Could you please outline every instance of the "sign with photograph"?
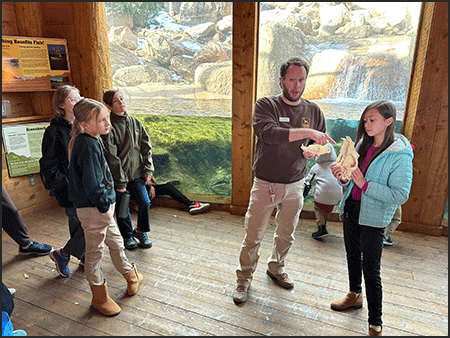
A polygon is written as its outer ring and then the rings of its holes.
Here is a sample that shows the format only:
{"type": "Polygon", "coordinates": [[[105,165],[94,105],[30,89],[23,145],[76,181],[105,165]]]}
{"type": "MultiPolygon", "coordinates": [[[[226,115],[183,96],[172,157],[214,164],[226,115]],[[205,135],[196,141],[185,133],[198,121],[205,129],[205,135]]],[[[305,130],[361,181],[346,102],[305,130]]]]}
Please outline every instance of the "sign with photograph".
{"type": "Polygon", "coordinates": [[[42,157],[41,148],[44,131],[49,126],[49,122],[39,123],[2,126],[2,132],[3,140],[6,156],[7,165],[10,177],[14,177],[38,173],[40,172],[39,159],[42,157]]]}
{"type": "Polygon", "coordinates": [[[56,89],[59,85],[71,83],[69,62],[67,48],[67,41],[64,39],[42,38],[35,38],[8,36],[2,36],[2,92],[15,92],[44,91],[56,89]]]}

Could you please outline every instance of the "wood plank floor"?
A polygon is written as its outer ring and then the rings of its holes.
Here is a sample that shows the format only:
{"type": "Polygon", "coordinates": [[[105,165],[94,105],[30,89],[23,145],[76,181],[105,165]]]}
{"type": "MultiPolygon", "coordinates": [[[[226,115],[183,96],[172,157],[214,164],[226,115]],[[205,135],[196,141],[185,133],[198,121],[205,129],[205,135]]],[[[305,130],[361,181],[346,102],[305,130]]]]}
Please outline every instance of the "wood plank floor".
{"type": "MultiPolygon", "coordinates": [[[[292,290],[285,290],[274,284],[266,274],[266,260],[270,254],[274,223],[273,217],[260,250],[260,259],[246,303],[240,306],[234,304],[231,297],[235,284],[235,273],[240,245],[244,235],[244,218],[224,211],[212,211],[194,216],[180,209],[153,206],[151,210],[151,232],[152,248],[127,251],[127,255],[145,276],[138,294],[133,297],[127,297],[125,280],[114,268],[108,254],[102,262],[111,297],[121,306],[122,312],[114,317],[105,317],[90,308],[91,293],[83,271],[74,257],[70,262],[71,278],[60,278],[49,256],[30,257],[18,255],[18,246],[6,233],[2,231],[2,280],[6,285],[17,289],[12,320],[14,329],[24,329],[29,336],[168,335],[191,336],[203,335],[238,336],[253,335],[314,336],[367,335],[367,312],[366,299],[362,309],[345,312],[335,312],[330,309],[330,302],[345,295],[348,289],[347,272],[341,222],[330,223],[328,227],[331,235],[321,241],[312,240],[311,233],[317,229],[313,220],[301,219],[296,232],[296,240],[288,256],[286,268],[296,284],[292,290]]],[[[434,237],[398,231],[394,233],[394,246],[384,248],[382,262],[384,335],[419,335],[448,336],[448,237],[434,237]]],[[[68,238],[67,219],[62,208],[57,207],[24,217],[32,239],[50,244],[56,248],[64,245],[68,238]]]]}

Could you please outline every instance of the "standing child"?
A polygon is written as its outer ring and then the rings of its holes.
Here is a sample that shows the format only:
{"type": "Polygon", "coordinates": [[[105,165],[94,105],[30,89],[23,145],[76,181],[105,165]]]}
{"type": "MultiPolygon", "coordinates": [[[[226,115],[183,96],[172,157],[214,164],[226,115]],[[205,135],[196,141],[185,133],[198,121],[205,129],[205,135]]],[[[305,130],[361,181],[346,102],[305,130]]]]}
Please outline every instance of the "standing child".
{"type": "Polygon", "coordinates": [[[118,208],[116,210],[117,223],[127,249],[136,249],[139,245],[134,238],[138,238],[140,247],[149,248],[153,245],[146,233],[150,231],[149,212],[151,202],[148,195],[146,186],[157,182],[153,176],[154,168],[152,157],[152,147],[146,130],[139,120],[126,112],[126,107],[122,93],[118,90],[107,90],[103,96],[103,101],[111,112],[111,131],[108,135],[103,137],[107,151],[107,160],[113,176],[117,199],[117,205],[120,205],[125,192],[128,191],[135,197],[138,208],[137,217],[137,227],[133,230],[129,209],[125,218],[119,217],[118,208]]]}
{"type": "Polygon", "coordinates": [[[112,316],[120,313],[121,309],[108,295],[107,284],[102,271],[101,262],[105,244],[108,246],[111,259],[115,267],[125,278],[127,282],[127,293],[131,296],[136,294],[143,278],[142,274],[138,272],[135,265],[129,261],[125,254],[123,241],[114,218],[115,200],[115,194],[112,175],[109,169],[100,135],[107,135],[110,129],[109,113],[103,103],[90,99],[83,99],[75,105],[73,111],[75,116],[68,150],[70,162],[69,169],[69,195],[74,204],[79,219],[84,230],[86,243],[85,274],[92,292],[92,300],[91,305],[105,315],[112,316]]]}
{"type": "Polygon", "coordinates": [[[77,88],[69,85],[63,85],[58,87],[53,96],[52,102],[56,115],[51,119],[50,124],[45,131],[42,142],[42,156],[39,161],[40,167],[40,175],[46,189],[50,191],[50,196],[54,196],[61,207],[65,208],[65,212],[68,218],[70,238],[63,247],[51,251],[49,256],[55,263],[58,272],[61,276],[66,278],[70,276],[70,271],[69,267],[70,255],[74,256],[80,260],[80,266],[84,265],[85,242],[84,233],[76,213],[76,209],[68,198],[69,178],[68,165],[69,167],[68,147],[72,125],[74,119],[73,108],[76,103],[81,100],[80,93],[77,88]]]}
{"type": "Polygon", "coordinates": [[[311,234],[314,239],[319,239],[328,236],[329,234],[326,228],[326,224],[329,214],[333,211],[334,205],[338,203],[342,196],[343,192],[342,187],[332,172],[330,166],[335,163],[337,157],[334,148],[330,142],[326,145],[330,150],[330,152],[321,155],[316,158],[316,164],[312,166],[305,180],[311,184],[315,181],[315,184],[312,189],[312,194],[314,198],[314,210],[317,221],[316,221],[319,230],[311,234]]]}
{"type": "MultiPolygon", "coordinates": [[[[412,182],[412,165],[413,153],[409,141],[402,135],[393,133],[396,119],[396,108],[392,103],[385,101],[377,101],[370,104],[364,109],[359,122],[355,144],[359,155],[358,162],[358,168],[351,173],[351,180],[345,181],[339,181],[345,186],[345,191],[340,203],[340,207],[343,212],[343,229],[349,279],[349,293],[341,299],[332,302],[330,307],[334,310],[346,310],[352,308],[361,308],[363,304],[362,287],[362,274],[364,274],[365,286],[367,295],[369,335],[374,336],[382,336],[382,286],[380,272],[384,233],[385,228],[391,220],[398,205],[405,203],[408,199],[412,182]]],[[[341,179],[342,167],[335,163],[331,167],[334,177],[341,179]]]]}

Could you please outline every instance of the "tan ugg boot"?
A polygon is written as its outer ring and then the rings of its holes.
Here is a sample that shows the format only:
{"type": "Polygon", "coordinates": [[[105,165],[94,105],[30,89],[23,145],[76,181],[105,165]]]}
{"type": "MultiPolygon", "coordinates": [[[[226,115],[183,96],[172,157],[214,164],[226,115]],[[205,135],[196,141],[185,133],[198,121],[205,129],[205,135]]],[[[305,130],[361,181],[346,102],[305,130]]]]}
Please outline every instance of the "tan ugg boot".
{"type": "Polygon", "coordinates": [[[114,316],[120,313],[121,309],[117,303],[109,297],[106,280],[103,285],[90,285],[92,293],[92,299],[91,306],[93,307],[102,313],[107,316],[114,316]]]}
{"type": "Polygon", "coordinates": [[[127,282],[127,292],[129,296],[133,296],[133,295],[137,294],[139,287],[142,282],[143,278],[143,274],[139,273],[136,268],[136,267],[133,262],[133,268],[127,273],[123,274],[127,282]]]}
{"type": "Polygon", "coordinates": [[[357,309],[362,307],[363,301],[362,292],[358,294],[354,292],[349,292],[346,296],[331,303],[331,307],[333,310],[337,310],[339,311],[349,309],[349,308],[353,308],[357,309]]]}

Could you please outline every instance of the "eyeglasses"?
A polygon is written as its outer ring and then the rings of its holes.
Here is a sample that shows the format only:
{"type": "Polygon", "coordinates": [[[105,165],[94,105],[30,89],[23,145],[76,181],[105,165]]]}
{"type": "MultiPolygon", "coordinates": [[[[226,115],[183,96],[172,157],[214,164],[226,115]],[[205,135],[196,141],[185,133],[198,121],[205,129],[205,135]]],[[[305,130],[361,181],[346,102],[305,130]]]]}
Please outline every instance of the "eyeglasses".
{"type": "Polygon", "coordinates": [[[72,103],[76,103],[83,99],[85,97],[74,97],[70,98],[66,98],[72,103]]]}

